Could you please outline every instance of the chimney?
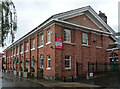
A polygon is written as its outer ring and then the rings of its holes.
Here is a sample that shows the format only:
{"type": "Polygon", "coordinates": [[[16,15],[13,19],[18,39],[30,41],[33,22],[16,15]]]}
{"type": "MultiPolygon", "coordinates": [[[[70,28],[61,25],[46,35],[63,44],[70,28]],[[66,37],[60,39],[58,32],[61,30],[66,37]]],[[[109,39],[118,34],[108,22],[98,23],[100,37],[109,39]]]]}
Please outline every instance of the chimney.
{"type": "Polygon", "coordinates": [[[106,23],[107,23],[107,17],[104,12],[103,14],[100,10],[98,16],[100,16],[101,19],[106,23]]]}

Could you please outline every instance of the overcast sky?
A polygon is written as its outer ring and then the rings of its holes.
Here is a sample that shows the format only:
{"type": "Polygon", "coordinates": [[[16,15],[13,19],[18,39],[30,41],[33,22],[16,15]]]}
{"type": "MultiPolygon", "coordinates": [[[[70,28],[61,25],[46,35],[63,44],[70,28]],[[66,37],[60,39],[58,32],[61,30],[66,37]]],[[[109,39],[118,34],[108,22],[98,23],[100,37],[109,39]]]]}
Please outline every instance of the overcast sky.
{"type": "MultiPolygon", "coordinates": [[[[90,5],[97,13],[100,11],[101,11],[107,15],[107,20],[109,25],[116,31],[117,31],[118,27],[117,28],[118,22],[118,0],[12,0],[14,3],[16,7],[17,12],[18,24],[18,28],[16,33],[15,34],[15,41],[20,38],[27,33],[36,27],[52,15],[63,12],[83,7],[90,5]]],[[[9,45],[10,41],[10,39],[7,40],[7,45],[9,45]]]]}

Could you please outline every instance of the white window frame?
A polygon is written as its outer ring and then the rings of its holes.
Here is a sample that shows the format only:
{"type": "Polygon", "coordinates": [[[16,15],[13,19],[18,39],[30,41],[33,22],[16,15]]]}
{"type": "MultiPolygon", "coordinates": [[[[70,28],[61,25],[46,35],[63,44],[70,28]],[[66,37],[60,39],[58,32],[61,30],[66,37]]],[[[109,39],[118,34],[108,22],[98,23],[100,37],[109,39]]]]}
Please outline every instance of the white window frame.
{"type": "Polygon", "coordinates": [[[86,33],[82,33],[82,44],[84,45],[88,45],[88,34],[86,33]],[[86,44],[85,42],[86,40],[86,44]]]}
{"type": "Polygon", "coordinates": [[[34,57],[34,61],[35,60],[35,56],[34,56],[32,56],[32,68],[36,69],[35,68],[35,62],[33,61],[33,57],[34,57]]]}
{"type": "MultiPolygon", "coordinates": [[[[30,67],[29,66],[28,62],[26,62],[26,68],[30,67]]],[[[27,60],[29,61],[29,58],[27,56],[26,59],[27,60]]]]}
{"type": "Polygon", "coordinates": [[[42,53],[40,56],[40,68],[43,68],[44,64],[43,65],[44,61],[44,55],[42,53]]]}
{"type": "Polygon", "coordinates": [[[65,55],[65,62],[68,61],[70,62],[69,64],[69,68],[68,66],[67,68],[65,63],[65,69],[71,69],[71,57],[70,55],[65,55]],[[69,56],[70,59],[66,59],[66,56],[69,56]]]}
{"type": "Polygon", "coordinates": [[[40,46],[43,46],[44,44],[44,35],[42,35],[44,34],[40,35],[40,46]]]}
{"type": "Polygon", "coordinates": [[[26,46],[26,51],[28,51],[29,47],[29,43],[27,41],[26,46]]]}
{"type": "Polygon", "coordinates": [[[21,53],[20,54],[24,53],[23,52],[23,43],[21,46],[21,53]]]}
{"type": "Polygon", "coordinates": [[[33,39],[33,43],[32,48],[35,48],[35,39],[33,39]]]}
{"type": "Polygon", "coordinates": [[[72,43],[71,42],[71,30],[65,29],[64,30],[64,42],[72,43]]]}
{"type": "Polygon", "coordinates": [[[17,48],[17,56],[19,53],[19,45],[17,48]]]}
{"type": "Polygon", "coordinates": [[[51,37],[50,30],[47,30],[47,43],[51,43],[51,39],[50,41],[51,37]]]}
{"type": "Polygon", "coordinates": [[[51,69],[51,58],[48,58],[50,55],[47,55],[47,65],[47,69],[51,69]],[[49,65],[49,60],[50,62],[50,68],[49,65]]]}

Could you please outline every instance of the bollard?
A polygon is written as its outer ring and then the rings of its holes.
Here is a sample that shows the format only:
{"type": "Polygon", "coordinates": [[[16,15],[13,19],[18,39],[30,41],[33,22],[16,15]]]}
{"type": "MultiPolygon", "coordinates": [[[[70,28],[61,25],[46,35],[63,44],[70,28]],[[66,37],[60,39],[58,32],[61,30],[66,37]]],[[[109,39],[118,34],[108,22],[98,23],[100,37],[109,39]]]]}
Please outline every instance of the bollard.
{"type": "Polygon", "coordinates": [[[65,76],[64,78],[64,82],[66,82],[65,76]]]}
{"type": "Polygon", "coordinates": [[[72,75],[72,82],[74,82],[74,79],[72,75]]]}

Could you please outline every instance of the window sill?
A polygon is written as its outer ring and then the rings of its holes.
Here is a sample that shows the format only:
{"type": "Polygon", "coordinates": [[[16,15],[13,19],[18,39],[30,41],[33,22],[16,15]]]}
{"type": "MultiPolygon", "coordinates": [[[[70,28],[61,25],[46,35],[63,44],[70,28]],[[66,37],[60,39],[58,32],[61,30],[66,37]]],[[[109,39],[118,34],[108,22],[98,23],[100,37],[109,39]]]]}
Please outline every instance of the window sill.
{"type": "Polygon", "coordinates": [[[85,44],[81,44],[83,45],[81,46],[90,47],[90,45],[85,44]]]}
{"type": "Polygon", "coordinates": [[[28,50],[24,51],[27,52],[28,52],[28,50]]]}
{"type": "Polygon", "coordinates": [[[23,52],[19,53],[22,54],[23,54],[23,52]]]}
{"type": "Polygon", "coordinates": [[[100,46],[96,46],[96,48],[101,49],[103,48],[100,46]]]}
{"type": "Polygon", "coordinates": [[[37,48],[41,48],[45,45],[41,45],[37,48]]]}
{"type": "Polygon", "coordinates": [[[44,67],[39,67],[42,69],[44,69],[44,67]]]}
{"type": "Polygon", "coordinates": [[[46,45],[52,44],[51,43],[51,42],[47,42],[46,45]]]}
{"type": "Polygon", "coordinates": [[[66,44],[75,45],[75,43],[67,42],[65,41],[62,43],[66,44]]]}
{"type": "Polygon", "coordinates": [[[35,48],[32,48],[31,51],[35,50],[35,48]]]}
{"type": "Polygon", "coordinates": [[[51,68],[46,68],[46,70],[51,70],[51,68]]]}
{"type": "Polygon", "coordinates": [[[20,53],[16,54],[19,55],[19,54],[20,53]]]}
{"type": "Polygon", "coordinates": [[[65,70],[70,70],[72,68],[65,68],[65,70]]]}

